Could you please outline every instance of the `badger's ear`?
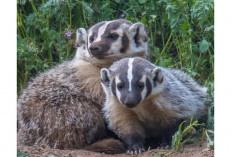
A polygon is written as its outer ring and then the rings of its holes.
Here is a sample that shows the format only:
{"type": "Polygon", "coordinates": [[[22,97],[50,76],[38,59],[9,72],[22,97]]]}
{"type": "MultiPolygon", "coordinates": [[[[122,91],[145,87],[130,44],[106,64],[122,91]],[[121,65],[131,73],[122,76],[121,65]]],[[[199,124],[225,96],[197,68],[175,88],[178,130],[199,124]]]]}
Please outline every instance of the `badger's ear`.
{"type": "Polygon", "coordinates": [[[82,28],[78,28],[76,32],[76,46],[79,47],[87,44],[87,33],[86,29],[82,28]]]}
{"type": "Polygon", "coordinates": [[[152,70],[151,71],[150,76],[151,74],[151,78],[153,81],[155,86],[157,82],[158,83],[161,84],[163,81],[163,74],[161,69],[157,67],[158,68],[156,68],[152,70]]]}
{"type": "Polygon", "coordinates": [[[100,74],[101,72],[101,81],[104,85],[109,86],[110,81],[111,77],[111,71],[105,68],[102,68],[100,74]]]}
{"type": "Polygon", "coordinates": [[[128,30],[130,35],[134,41],[134,42],[137,48],[138,47],[142,45],[142,43],[143,43],[148,41],[148,37],[143,24],[139,22],[134,24],[128,29],[130,30],[128,30]]]}

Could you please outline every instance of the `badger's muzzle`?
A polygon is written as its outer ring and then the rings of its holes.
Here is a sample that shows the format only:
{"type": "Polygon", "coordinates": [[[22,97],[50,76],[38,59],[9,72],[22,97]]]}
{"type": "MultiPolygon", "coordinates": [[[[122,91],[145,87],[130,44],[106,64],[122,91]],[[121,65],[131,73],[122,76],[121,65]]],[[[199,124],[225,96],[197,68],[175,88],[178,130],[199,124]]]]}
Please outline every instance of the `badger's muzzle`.
{"type": "Polygon", "coordinates": [[[92,54],[98,53],[101,52],[101,47],[95,44],[96,45],[91,45],[89,49],[92,54]]]}
{"type": "Polygon", "coordinates": [[[99,59],[103,59],[108,55],[109,45],[105,44],[101,42],[96,42],[98,43],[92,43],[89,48],[89,50],[90,54],[99,59]]]}
{"type": "Polygon", "coordinates": [[[136,99],[132,93],[128,93],[123,99],[123,96],[121,101],[125,106],[129,108],[133,108],[137,106],[138,105],[140,101],[139,101],[137,97],[136,99]]]}

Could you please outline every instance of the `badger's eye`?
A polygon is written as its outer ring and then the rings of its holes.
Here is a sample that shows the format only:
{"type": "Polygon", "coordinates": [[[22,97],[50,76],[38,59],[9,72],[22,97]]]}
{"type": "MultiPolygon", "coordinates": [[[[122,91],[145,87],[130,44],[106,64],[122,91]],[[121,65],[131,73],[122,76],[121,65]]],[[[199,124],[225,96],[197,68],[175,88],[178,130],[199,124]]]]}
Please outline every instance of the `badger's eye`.
{"type": "Polygon", "coordinates": [[[111,39],[113,40],[116,40],[118,38],[118,34],[114,33],[111,34],[107,37],[111,39]]]}
{"type": "Polygon", "coordinates": [[[94,40],[94,37],[92,35],[89,39],[89,41],[91,44],[94,40]]]}
{"type": "Polygon", "coordinates": [[[142,82],[138,82],[137,85],[138,88],[140,89],[144,88],[144,83],[142,82]]]}
{"type": "Polygon", "coordinates": [[[117,87],[120,91],[124,86],[123,83],[118,83],[117,86],[117,87]]]}

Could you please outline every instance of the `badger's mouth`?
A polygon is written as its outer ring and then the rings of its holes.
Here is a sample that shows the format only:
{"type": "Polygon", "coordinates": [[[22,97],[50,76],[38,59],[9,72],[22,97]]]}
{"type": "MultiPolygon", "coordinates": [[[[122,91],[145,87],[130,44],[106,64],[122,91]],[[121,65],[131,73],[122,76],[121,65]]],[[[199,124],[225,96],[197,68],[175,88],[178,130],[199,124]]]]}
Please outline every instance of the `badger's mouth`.
{"type": "Polygon", "coordinates": [[[105,59],[108,55],[109,54],[97,53],[90,53],[91,56],[96,58],[99,59],[105,59]]]}
{"type": "Polygon", "coordinates": [[[137,106],[137,104],[124,104],[125,107],[129,108],[133,108],[137,106]]]}
{"type": "Polygon", "coordinates": [[[126,102],[128,103],[122,103],[120,100],[120,102],[124,107],[129,108],[134,108],[139,105],[137,104],[139,103],[134,103],[130,102],[132,103],[126,102]]]}
{"type": "Polygon", "coordinates": [[[96,52],[98,53],[89,51],[89,54],[93,57],[97,58],[98,59],[105,59],[105,58],[113,56],[114,53],[108,53],[96,52]]]}

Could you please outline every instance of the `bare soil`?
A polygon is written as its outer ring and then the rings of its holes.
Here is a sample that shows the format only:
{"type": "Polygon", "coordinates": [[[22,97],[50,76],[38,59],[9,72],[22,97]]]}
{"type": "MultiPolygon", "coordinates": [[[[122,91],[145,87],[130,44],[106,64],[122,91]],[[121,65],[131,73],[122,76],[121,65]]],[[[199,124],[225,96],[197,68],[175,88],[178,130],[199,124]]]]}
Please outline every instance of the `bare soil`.
{"type": "MultiPolygon", "coordinates": [[[[131,157],[131,155],[123,154],[118,154],[112,155],[87,151],[79,149],[80,150],[63,150],[44,148],[34,146],[30,147],[26,146],[18,146],[18,150],[26,153],[27,156],[32,157],[131,157]]],[[[203,146],[200,146],[199,143],[193,143],[195,144],[191,144],[185,145],[181,152],[177,152],[173,150],[152,149],[139,155],[139,157],[189,157],[214,157],[214,150],[209,150],[211,149],[207,148],[206,144],[203,144],[203,146]]]]}

